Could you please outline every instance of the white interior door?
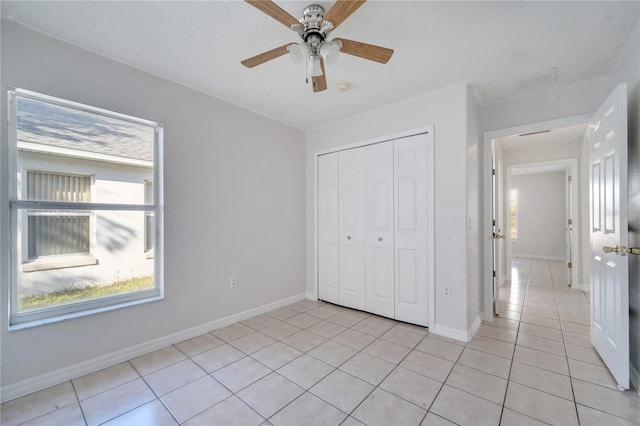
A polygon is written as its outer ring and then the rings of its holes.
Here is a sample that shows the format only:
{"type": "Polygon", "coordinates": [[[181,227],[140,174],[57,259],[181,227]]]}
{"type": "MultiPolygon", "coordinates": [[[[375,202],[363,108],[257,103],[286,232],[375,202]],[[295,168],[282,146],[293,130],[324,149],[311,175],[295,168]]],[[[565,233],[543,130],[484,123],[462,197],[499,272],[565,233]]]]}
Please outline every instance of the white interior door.
{"type": "Polygon", "coordinates": [[[570,173],[570,168],[567,168],[566,175],[567,182],[566,193],[566,211],[567,215],[566,222],[567,225],[566,230],[566,260],[568,268],[567,275],[567,279],[570,287],[573,283],[573,275],[572,270],[574,266],[573,257],[573,201],[573,179],[570,173]]]}
{"type": "Polygon", "coordinates": [[[394,150],[395,174],[394,178],[395,228],[395,280],[396,284],[395,305],[395,318],[399,320],[427,326],[428,322],[428,279],[427,274],[428,256],[427,245],[428,237],[427,183],[427,135],[417,135],[394,141],[394,150]]]}
{"type": "Polygon", "coordinates": [[[338,241],[339,229],[338,225],[339,207],[338,197],[339,167],[339,156],[337,152],[320,156],[318,160],[318,278],[318,298],[335,304],[339,302],[339,284],[338,280],[339,272],[339,256],[338,241]]]}
{"type": "Polygon", "coordinates": [[[500,199],[499,197],[500,191],[498,175],[499,171],[496,160],[495,150],[492,157],[492,165],[493,169],[492,176],[492,218],[493,230],[492,239],[493,261],[493,308],[495,316],[500,314],[500,300],[499,295],[501,278],[500,277],[501,270],[500,259],[501,259],[500,246],[501,240],[504,240],[504,234],[501,233],[500,224],[500,199]]]}
{"type": "Polygon", "coordinates": [[[339,152],[339,261],[339,304],[361,310],[365,310],[365,260],[364,221],[364,159],[365,149],[357,148],[339,152]]]}
{"type": "Polygon", "coordinates": [[[590,123],[587,139],[590,147],[590,190],[592,271],[591,318],[591,338],[594,346],[622,389],[629,389],[629,316],[628,259],[626,252],[628,241],[627,202],[627,94],[626,84],[620,84],[594,115],[590,123]]]}
{"type": "Polygon", "coordinates": [[[393,154],[393,141],[389,141],[372,145],[365,148],[365,206],[366,288],[366,311],[388,317],[394,318],[394,262],[393,201],[393,171],[394,167],[393,154]]]}

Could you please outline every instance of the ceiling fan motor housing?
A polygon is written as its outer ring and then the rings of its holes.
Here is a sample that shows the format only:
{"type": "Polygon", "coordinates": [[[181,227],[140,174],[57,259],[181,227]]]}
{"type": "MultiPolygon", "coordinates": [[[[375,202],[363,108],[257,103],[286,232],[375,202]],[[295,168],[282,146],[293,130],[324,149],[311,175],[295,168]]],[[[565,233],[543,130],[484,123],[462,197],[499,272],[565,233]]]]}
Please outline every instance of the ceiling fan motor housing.
{"type": "Polygon", "coordinates": [[[330,30],[333,29],[333,24],[329,21],[323,23],[325,12],[322,6],[315,4],[311,4],[304,9],[302,18],[299,20],[304,26],[304,31],[300,34],[303,41],[309,44],[313,54],[317,54],[319,47],[325,40],[328,35],[330,30]]]}

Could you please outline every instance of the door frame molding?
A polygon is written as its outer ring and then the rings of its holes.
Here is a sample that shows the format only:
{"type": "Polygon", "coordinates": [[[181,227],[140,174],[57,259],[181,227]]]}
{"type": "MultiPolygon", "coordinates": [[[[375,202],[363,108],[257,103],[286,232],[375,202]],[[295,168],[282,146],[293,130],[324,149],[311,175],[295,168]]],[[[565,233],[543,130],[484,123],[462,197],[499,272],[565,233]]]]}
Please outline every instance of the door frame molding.
{"type": "Polygon", "coordinates": [[[492,241],[492,229],[491,216],[493,199],[491,187],[492,183],[492,160],[491,145],[493,140],[502,137],[518,134],[531,133],[551,129],[555,129],[588,123],[592,115],[589,113],[524,124],[516,126],[483,132],[482,151],[482,166],[483,208],[483,222],[482,231],[484,260],[483,311],[483,320],[488,321],[493,321],[493,273],[493,257],[491,245],[492,241]]]}
{"type": "Polygon", "coordinates": [[[428,322],[427,327],[435,326],[435,208],[433,208],[435,197],[435,163],[434,124],[401,131],[356,142],[319,150],[313,153],[314,172],[313,217],[314,224],[313,231],[313,280],[314,284],[312,293],[307,292],[307,299],[318,300],[318,183],[318,157],[325,154],[356,148],[401,138],[427,133],[430,139],[430,145],[426,148],[429,155],[427,161],[427,175],[431,182],[427,184],[427,204],[432,207],[429,212],[427,220],[427,230],[431,238],[427,242],[428,258],[427,290],[428,322]]]}

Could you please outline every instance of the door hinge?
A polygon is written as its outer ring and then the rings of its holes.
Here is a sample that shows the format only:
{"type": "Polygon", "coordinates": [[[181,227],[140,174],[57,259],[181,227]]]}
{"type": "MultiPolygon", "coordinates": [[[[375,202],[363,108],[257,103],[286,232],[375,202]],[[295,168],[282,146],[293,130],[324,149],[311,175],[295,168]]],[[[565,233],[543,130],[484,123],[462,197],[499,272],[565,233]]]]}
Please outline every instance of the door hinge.
{"type": "Polygon", "coordinates": [[[568,219],[568,225],[572,225],[572,219],[568,219]]]}
{"type": "Polygon", "coordinates": [[[568,262],[568,265],[567,265],[569,269],[572,269],[572,262],[568,262]]]}
{"type": "Polygon", "coordinates": [[[494,279],[496,276],[496,272],[494,269],[493,274],[494,279]]]}
{"type": "Polygon", "coordinates": [[[567,178],[568,180],[568,182],[572,182],[572,176],[569,175],[567,178]]]}
{"type": "Polygon", "coordinates": [[[496,174],[496,170],[494,169],[492,169],[492,175],[495,176],[496,174]]]}
{"type": "Polygon", "coordinates": [[[495,226],[496,224],[495,218],[493,221],[492,219],[492,225],[495,226]]]}

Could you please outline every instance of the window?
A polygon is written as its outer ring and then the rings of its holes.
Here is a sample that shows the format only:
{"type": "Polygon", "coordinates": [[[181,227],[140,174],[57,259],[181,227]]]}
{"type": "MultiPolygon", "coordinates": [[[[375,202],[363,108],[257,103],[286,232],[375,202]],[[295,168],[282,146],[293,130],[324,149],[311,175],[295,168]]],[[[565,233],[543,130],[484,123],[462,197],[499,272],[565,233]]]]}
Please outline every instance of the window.
{"type": "MultiPolygon", "coordinates": [[[[28,221],[27,233],[28,245],[28,259],[32,260],[47,256],[75,254],[89,254],[90,242],[90,213],[86,211],[65,212],[61,211],[44,212],[40,211],[27,211],[28,221]]],[[[81,202],[90,202],[91,192],[91,176],[74,176],[35,171],[27,171],[27,200],[35,200],[81,202]]]]}
{"type": "Polygon", "coordinates": [[[510,202],[509,206],[510,224],[510,236],[512,241],[518,241],[518,189],[510,189],[510,202]]]}
{"type": "Polygon", "coordinates": [[[161,238],[162,234],[162,182],[161,178],[162,126],[156,123],[19,89],[11,89],[9,93],[10,189],[11,236],[10,327],[18,328],[162,298],[161,238]]]}
{"type": "MultiPolygon", "coordinates": [[[[144,252],[147,253],[147,256],[153,256],[154,238],[154,230],[155,228],[153,212],[145,212],[144,221],[144,252]]],[[[145,181],[144,184],[145,188],[144,203],[147,204],[153,204],[153,183],[150,181],[145,181]]]]}

